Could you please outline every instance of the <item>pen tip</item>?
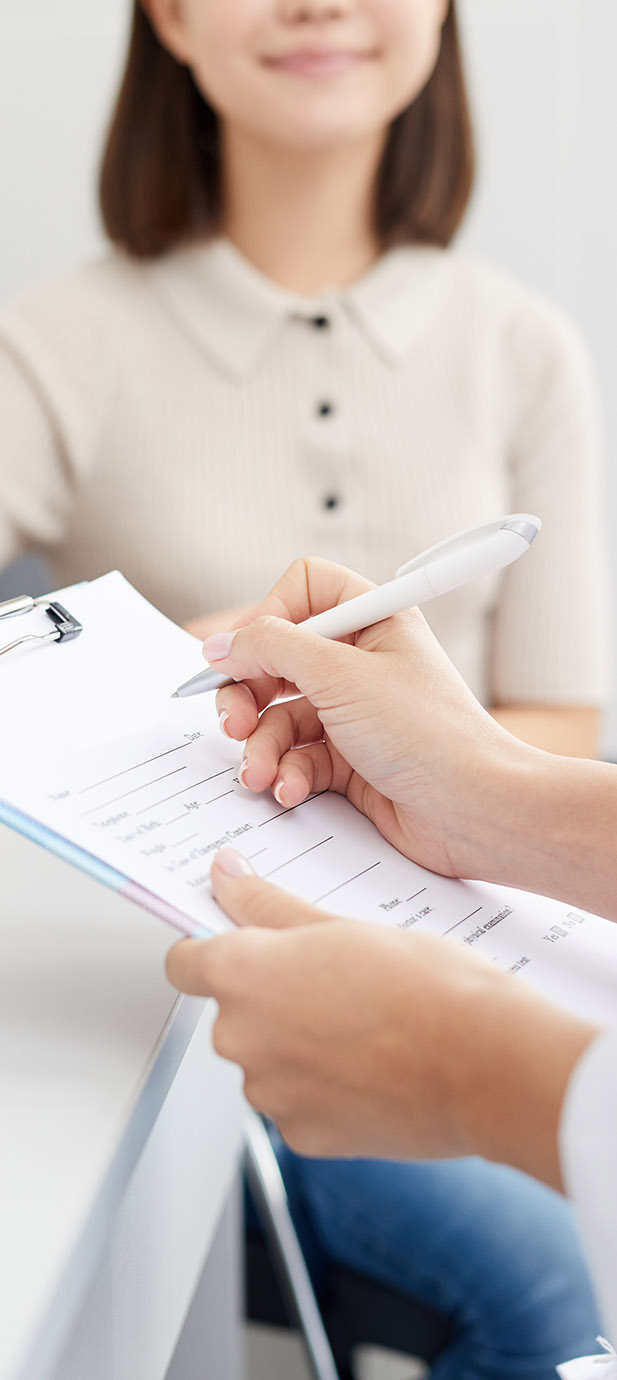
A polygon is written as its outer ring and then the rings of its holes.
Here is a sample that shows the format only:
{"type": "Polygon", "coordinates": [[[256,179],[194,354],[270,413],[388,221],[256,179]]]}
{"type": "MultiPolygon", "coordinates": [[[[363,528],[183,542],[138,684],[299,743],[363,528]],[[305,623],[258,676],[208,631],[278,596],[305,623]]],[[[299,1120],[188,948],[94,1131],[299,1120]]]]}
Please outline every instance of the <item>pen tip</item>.
{"type": "Polygon", "coordinates": [[[180,697],[178,693],[178,691],[176,691],[172,693],[171,698],[178,698],[180,697]]]}

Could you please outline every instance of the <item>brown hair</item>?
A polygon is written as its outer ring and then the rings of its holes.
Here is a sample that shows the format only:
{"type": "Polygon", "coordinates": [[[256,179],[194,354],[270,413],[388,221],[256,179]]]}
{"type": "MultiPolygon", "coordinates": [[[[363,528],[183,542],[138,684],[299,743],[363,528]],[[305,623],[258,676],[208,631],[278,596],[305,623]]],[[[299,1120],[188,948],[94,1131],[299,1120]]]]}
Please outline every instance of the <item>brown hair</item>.
{"type": "MultiPolygon", "coordinates": [[[[216,113],[199,92],[188,68],[176,60],[159,41],[139,1],[135,2],[127,62],[107,138],[100,174],[100,205],[105,228],[111,240],[137,258],[152,257],[185,242],[216,232],[222,208],[216,113]]],[[[431,77],[419,96],[393,121],[379,168],[375,192],[375,226],[381,246],[410,242],[448,246],[463,217],[470,196],[474,173],[473,140],[454,5],[452,0],[443,28],[439,55],[431,77]]]]}

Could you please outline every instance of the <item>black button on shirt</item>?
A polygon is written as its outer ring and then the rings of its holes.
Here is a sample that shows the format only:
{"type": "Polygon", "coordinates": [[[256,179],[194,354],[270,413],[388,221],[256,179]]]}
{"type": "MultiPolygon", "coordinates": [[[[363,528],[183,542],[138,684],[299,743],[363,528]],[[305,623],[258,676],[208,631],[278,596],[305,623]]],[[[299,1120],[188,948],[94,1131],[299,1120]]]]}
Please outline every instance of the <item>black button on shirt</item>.
{"type": "Polygon", "coordinates": [[[332,415],[334,411],[334,406],[331,402],[323,401],[317,406],[317,412],[320,417],[326,417],[332,415]]]}
{"type": "Polygon", "coordinates": [[[327,510],[333,510],[341,504],[341,497],[335,494],[328,494],[323,499],[323,507],[327,510]]]}
{"type": "Polygon", "coordinates": [[[323,315],[319,315],[312,318],[312,324],[315,329],[327,329],[330,324],[329,318],[323,315]]]}

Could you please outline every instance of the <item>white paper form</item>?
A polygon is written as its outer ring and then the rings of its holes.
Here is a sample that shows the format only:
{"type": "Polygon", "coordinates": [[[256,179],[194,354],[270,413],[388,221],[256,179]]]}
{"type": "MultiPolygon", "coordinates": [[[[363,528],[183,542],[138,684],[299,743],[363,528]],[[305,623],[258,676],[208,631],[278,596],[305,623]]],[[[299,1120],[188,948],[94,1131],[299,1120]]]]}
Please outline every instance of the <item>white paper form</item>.
{"type": "MultiPolygon", "coordinates": [[[[328,793],[287,810],[268,792],[256,797],[238,784],[239,748],[220,734],[213,694],[172,701],[171,692],[203,665],[199,643],[160,615],[116,573],[61,593],[62,602],[84,622],[84,632],[75,642],[11,652],[0,665],[3,710],[0,731],[0,799],[113,870],[113,884],[189,932],[225,930],[229,924],[211,897],[209,881],[211,859],[217,848],[230,843],[250,859],[256,871],[293,893],[339,915],[443,935],[475,949],[503,969],[522,976],[556,1002],[607,1026],[617,1021],[617,927],[573,907],[509,889],[441,878],[399,855],[346,800],[328,793]]],[[[10,619],[11,637],[33,617],[10,619]]]]}

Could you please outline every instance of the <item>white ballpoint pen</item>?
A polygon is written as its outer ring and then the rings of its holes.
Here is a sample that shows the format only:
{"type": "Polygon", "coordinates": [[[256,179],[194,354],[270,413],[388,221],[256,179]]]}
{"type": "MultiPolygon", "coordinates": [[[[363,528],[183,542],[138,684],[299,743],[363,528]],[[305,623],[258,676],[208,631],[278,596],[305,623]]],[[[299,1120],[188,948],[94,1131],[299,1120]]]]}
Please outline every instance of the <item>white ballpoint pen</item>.
{"type": "MultiPolygon", "coordinates": [[[[506,567],[527,551],[541,527],[540,519],[530,514],[511,514],[495,521],[460,533],[433,546],[399,568],[394,579],[304,621],[298,626],[328,639],[334,640],[368,627],[410,607],[423,604],[436,597],[458,588],[475,579],[506,567]]],[[[215,690],[234,682],[229,677],[209,667],[180,686],[171,697],[182,698],[215,690]]]]}

